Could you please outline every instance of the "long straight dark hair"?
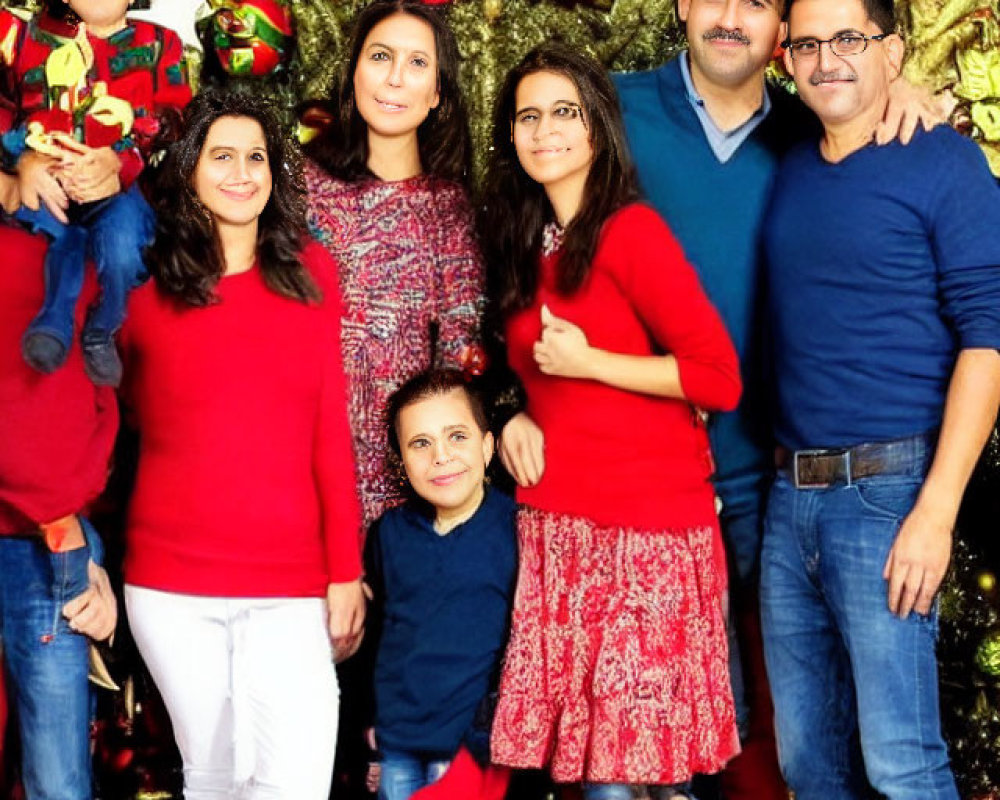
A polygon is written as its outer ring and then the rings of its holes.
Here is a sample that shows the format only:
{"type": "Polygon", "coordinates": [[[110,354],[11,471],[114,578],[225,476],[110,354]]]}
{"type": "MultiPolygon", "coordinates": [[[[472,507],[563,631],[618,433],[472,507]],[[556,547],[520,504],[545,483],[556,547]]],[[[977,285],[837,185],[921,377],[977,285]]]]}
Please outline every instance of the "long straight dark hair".
{"type": "Polygon", "coordinates": [[[192,182],[210,127],[221,117],[245,117],[257,121],[263,130],[272,180],[272,192],[258,220],[257,249],[259,267],[267,287],[281,295],[304,302],[320,300],[320,292],[302,264],[299,256],[307,234],[305,190],[299,154],[282,128],[268,100],[245,92],[210,89],[199,92],[186,108],[180,139],[171,145],[156,175],[152,195],[158,221],[154,243],[146,252],[147,267],[161,291],[188,306],[205,306],[216,300],[215,289],[224,272],[225,261],[211,216],[195,195],[192,182]]]}
{"type": "Polygon", "coordinates": [[[507,76],[499,94],[495,111],[492,144],[478,226],[490,275],[491,295],[503,314],[529,306],[536,296],[538,281],[538,257],[545,225],[555,217],[543,187],[527,175],[517,157],[512,134],[516,110],[516,91],[522,79],[534,73],[549,72],[565,76],[576,86],[594,154],[578,212],[566,227],[557,276],[557,289],[564,294],[573,294],[588,276],[602,225],[615,211],[639,197],[638,185],[628,151],[624,129],[615,90],[605,68],[594,59],[559,43],[549,43],[530,51],[507,76]]]}
{"type": "Polygon", "coordinates": [[[354,76],[365,40],[376,25],[395,14],[405,14],[420,19],[429,25],[435,36],[439,103],[417,130],[420,161],[425,173],[461,182],[466,181],[469,171],[471,147],[468,126],[459,86],[459,56],[456,41],[440,10],[419,0],[375,0],[361,11],[353,28],[349,57],[336,94],[331,103],[334,120],[306,149],[307,155],[334,177],[351,182],[373,177],[367,165],[369,154],[367,125],[357,109],[354,91],[354,76]]]}

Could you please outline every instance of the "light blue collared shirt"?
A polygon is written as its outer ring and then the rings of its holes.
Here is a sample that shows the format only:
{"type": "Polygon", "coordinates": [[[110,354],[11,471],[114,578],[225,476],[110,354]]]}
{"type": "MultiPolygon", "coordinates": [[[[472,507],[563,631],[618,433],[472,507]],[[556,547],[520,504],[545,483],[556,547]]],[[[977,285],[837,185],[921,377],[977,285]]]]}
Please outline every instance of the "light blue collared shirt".
{"type": "Polygon", "coordinates": [[[771,110],[771,100],[765,88],[761,105],[747,121],[730,131],[724,131],[719,128],[706,110],[704,101],[695,89],[688,64],[688,55],[685,51],[679,58],[680,68],[688,99],[703,128],[708,142],[720,163],[725,163],[730,159],[740,146],[761,123],[771,110]]]}

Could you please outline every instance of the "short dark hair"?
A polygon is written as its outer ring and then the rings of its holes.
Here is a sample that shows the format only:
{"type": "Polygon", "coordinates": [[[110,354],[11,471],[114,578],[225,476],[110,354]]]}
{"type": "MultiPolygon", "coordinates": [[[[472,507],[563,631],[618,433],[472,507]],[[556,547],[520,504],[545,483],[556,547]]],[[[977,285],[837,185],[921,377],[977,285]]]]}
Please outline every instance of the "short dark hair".
{"type": "Polygon", "coordinates": [[[489,431],[487,418],[482,398],[468,383],[465,373],[460,370],[442,368],[425,371],[410,379],[392,394],[387,402],[386,419],[389,443],[392,449],[397,455],[401,455],[401,447],[398,436],[398,421],[402,410],[418,402],[434,397],[444,396],[457,389],[464,393],[475,421],[483,435],[489,431]]]}
{"type": "Polygon", "coordinates": [[[282,127],[269,100],[249,92],[206,89],[194,97],[185,110],[180,138],[170,146],[163,162],[156,171],[151,199],[158,216],[154,244],[146,250],[147,266],[160,291],[188,306],[206,306],[216,300],[215,289],[226,268],[213,221],[194,193],[192,182],[209,130],[222,117],[246,117],[257,121],[264,134],[272,180],[271,194],[259,218],[257,251],[261,273],[267,287],[278,294],[304,302],[320,300],[320,292],[299,258],[307,234],[305,192],[298,151],[282,127]]]}
{"type": "Polygon", "coordinates": [[[353,79],[365,40],[373,28],[384,20],[397,14],[412,16],[424,22],[433,30],[436,50],[439,103],[419,127],[417,133],[421,166],[427,174],[464,183],[468,178],[471,153],[471,141],[459,84],[459,51],[454,35],[440,10],[420,0],[374,0],[359,13],[352,32],[349,57],[336,94],[331,100],[333,121],[306,149],[307,155],[335,178],[353,182],[372,177],[367,165],[369,155],[367,126],[357,109],[353,79]]]}
{"type": "MultiPolygon", "coordinates": [[[[897,31],[897,24],[893,0],[859,0],[865,11],[867,19],[871,20],[878,27],[882,33],[893,33],[897,31]]],[[[783,16],[786,22],[789,18],[790,11],[796,0],[785,0],[786,4],[783,16]]]]}

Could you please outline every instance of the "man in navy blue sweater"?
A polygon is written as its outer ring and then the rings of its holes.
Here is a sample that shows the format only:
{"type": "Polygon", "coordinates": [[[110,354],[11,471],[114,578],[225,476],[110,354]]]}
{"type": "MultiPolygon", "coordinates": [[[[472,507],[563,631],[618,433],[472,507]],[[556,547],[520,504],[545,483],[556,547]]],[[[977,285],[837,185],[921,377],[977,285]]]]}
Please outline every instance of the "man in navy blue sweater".
{"type": "MultiPolygon", "coordinates": [[[[773,442],[762,365],[762,223],[779,159],[794,143],[817,135],[820,129],[815,116],[794,96],[765,85],[765,72],[782,34],[783,0],[678,0],[679,15],[685,26],[691,49],[654,71],[615,75],[632,152],[647,199],[668,222],[698,272],[705,289],[723,317],[739,353],[745,391],[738,410],[712,417],[709,432],[718,468],[714,482],[723,505],[720,516],[731,560],[734,613],[740,624],[740,641],[731,663],[736,698],[741,718],[744,752],[726,770],[721,783],[726,800],[783,800],[788,796],[778,770],[758,626],[756,592],[764,504],[773,473],[773,442]],[[743,673],[747,683],[747,704],[741,704],[743,673]]],[[[900,80],[894,87],[894,100],[879,131],[880,141],[897,136],[908,142],[920,117],[931,119],[937,112],[926,104],[927,96],[900,80]]]]}
{"type": "Polygon", "coordinates": [[[909,145],[872,146],[873,131],[887,104],[889,84],[899,73],[904,51],[889,0],[790,0],[786,62],[802,97],[824,125],[821,137],[795,147],[781,164],[765,227],[777,402],[778,476],[770,494],[761,561],[761,595],[765,650],[775,705],[777,733],[785,776],[799,800],[866,797],[871,787],[890,800],[958,800],[940,730],[935,656],[936,614],[934,599],[949,562],[953,526],[967,480],[996,417],[1000,392],[1000,194],[979,148],[947,127],[919,133],[909,145]]]}

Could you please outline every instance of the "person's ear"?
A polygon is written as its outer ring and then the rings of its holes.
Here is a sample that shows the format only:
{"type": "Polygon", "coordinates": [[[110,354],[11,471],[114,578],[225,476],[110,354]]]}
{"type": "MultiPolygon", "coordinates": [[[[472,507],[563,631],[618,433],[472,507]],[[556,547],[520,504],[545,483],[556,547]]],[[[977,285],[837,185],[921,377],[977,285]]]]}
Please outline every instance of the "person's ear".
{"type": "Polygon", "coordinates": [[[782,56],[786,71],[794,80],[795,76],[795,72],[794,61],[792,57],[790,48],[786,47],[783,52],[782,56]]]}
{"type": "Polygon", "coordinates": [[[686,22],[689,14],[691,4],[691,0],[677,0],[677,13],[678,19],[682,22],[686,22]]]}
{"type": "Polygon", "coordinates": [[[905,44],[899,33],[893,33],[883,41],[883,46],[892,74],[890,79],[894,79],[901,74],[902,66],[905,56],[905,44]]]}
{"type": "Polygon", "coordinates": [[[785,21],[780,21],[777,33],[777,40],[773,49],[777,50],[788,37],[788,23],[785,21]]]}
{"type": "Polygon", "coordinates": [[[494,439],[492,432],[487,431],[483,437],[483,449],[484,467],[488,467],[491,462],[495,450],[494,439]]]}

